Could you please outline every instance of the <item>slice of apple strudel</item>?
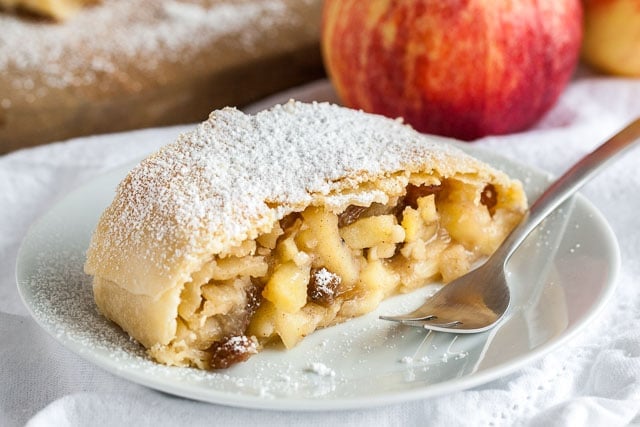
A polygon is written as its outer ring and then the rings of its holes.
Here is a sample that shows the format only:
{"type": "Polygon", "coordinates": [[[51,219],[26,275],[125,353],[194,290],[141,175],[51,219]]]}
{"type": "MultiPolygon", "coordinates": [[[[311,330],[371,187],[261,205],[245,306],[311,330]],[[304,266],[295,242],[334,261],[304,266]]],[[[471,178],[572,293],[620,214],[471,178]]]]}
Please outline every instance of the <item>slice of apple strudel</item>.
{"type": "Polygon", "coordinates": [[[102,215],[90,243],[85,270],[93,277],[94,298],[100,311],[146,347],[153,358],[164,364],[211,369],[225,368],[246,359],[268,343],[281,342],[289,349],[311,332],[374,310],[384,298],[441,280],[445,283],[468,271],[476,260],[493,252],[526,211],[526,200],[521,183],[451,146],[446,139],[419,134],[401,122],[324,103],[307,104],[293,101],[252,116],[230,108],[213,112],[207,121],[135,166],[118,187],[115,199],[102,215]]]}

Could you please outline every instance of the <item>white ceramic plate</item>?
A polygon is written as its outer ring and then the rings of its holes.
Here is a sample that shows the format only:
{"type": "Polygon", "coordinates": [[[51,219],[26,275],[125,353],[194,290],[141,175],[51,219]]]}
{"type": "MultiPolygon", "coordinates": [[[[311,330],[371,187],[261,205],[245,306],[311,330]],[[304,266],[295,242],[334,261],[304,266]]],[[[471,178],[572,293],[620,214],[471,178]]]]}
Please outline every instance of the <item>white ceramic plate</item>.
{"type": "MultiPolygon", "coordinates": [[[[38,323],[63,345],[111,373],[161,391],[203,401],[254,408],[297,410],[341,409],[374,406],[413,399],[425,398],[475,386],[511,372],[565,342],[592,319],[612,294],[619,263],[619,254],[615,237],[600,213],[580,195],[569,202],[532,235],[510,263],[513,303],[505,321],[489,332],[467,336],[432,333],[379,320],[378,315],[404,312],[416,307],[433,288],[397,297],[383,303],[376,312],[344,324],[316,332],[290,352],[277,349],[266,350],[244,363],[218,373],[161,366],[149,360],[142,349],[117,327],[98,314],[93,299],[89,277],[83,273],[84,254],[92,231],[101,212],[112,199],[115,186],[130,168],[121,168],[89,183],[69,195],[32,226],[19,253],[17,267],[18,286],[25,303],[38,323]]],[[[532,201],[546,186],[547,175],[465,144],[464,149],[522,180],[532,201]]]]}

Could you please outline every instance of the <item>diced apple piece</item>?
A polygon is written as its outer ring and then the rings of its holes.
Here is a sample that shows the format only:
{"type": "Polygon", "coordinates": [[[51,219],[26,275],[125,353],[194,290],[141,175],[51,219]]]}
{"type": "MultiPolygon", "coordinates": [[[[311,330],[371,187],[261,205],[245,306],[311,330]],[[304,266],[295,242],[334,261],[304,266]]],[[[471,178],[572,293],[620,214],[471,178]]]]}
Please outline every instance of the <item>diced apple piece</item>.
{"type": "Polygon", "coordinates": [[[427,224],[434,222],[438,220],[438,214],[436,209],[435,200],[435,195],[430,195],[422,197],[417,199],[418,210],[423,221],[427,224]]]}
{"type": "Polygon", "coordinates": [[[418,199],[418,210],[407,206],[403,212],[403,218],[401,224],[405,231],[405,241],[410,243],[419,240],[428,241],[434,236],[438,228],[437,222],[438,216],[433,203],[433,195],[418,199]]]}
{"type": "Polygon", "coordinates": [[[280,262],[293,261],[296,265],[301,266],[311,263],[311,257],[306,252],[299,250],[295,240],[296,234],[294,234],[289,237],[281,241],[278,245],[276,251],[280,262]]]}
{"type": "Polygon", "coordinates": [[[381,289],[373,289],[375,290],[360,291],[353,295],[343,303],[338,315],[345,318],[350,318],[360,316],[373,311],[380,303],[384,298],[384,291],[381,289]]]}
{"type": "Polygon", "coordinates": [[[360,281],[357,286],[348,296],[342,305],[339,314],[342,317],[346,318],[358,316],[368,313],[376,309],[385,296],[391,295],[400,284],[400,275],[397,273],[384,261],[377,260],[368,262],[361,272],[360,281]]]}
{"type": "Polygon", "coordinates": [[[368,291],[381,289],[384,295],[390,295],[400,282],[400,278],[398,274],[386,266],[384,262],[380,261],[374,261],[368,263],[362,271],[360,279],[363,285],[368,291]]]}
{"type": "Polygon", "coordinates": [[[301,266],[306,265],[311,263],[311,257],[306,252],[299,250],[299,249],[295,240],[297,232],[291,235],[277,244],[276,252],[279,262],[293,261],[296,265],[301,266]]]}
{"type": "Polygon", "coordinates": [[[478,250],[485,255],[491,254],[499,243],[499,239],[496,235],[495,229],[492,225],[490,213],[486,207],[480,203],[480,190],[474,185],[451,180],[447,182],[447,197],[440,200],[438,206],[442,223],[453,239],[462,244],[467,248],[473,250],[478,250]]]}
{"type": "Polygon", "coordinates": [[[407,259],[426,259],[426,244],[422,239],[417,239],[417,240],[410,242],[404,244],[400,250],[402,256],[407,259]]]}
{"type": "Polygon", "coordinates": [[[402,226],[398,225],[394,215],[379,215],[360,219],[353,223],[340,229],[340,234],[349,247],[357,249],[370,248],[382,244],[392,244],[402,242],[405,237],[405,232],[402,226]]]}
{"type": "Polygon", "coordinates": [[[338,228],[338,217],[332,213],[316,207],[309,207],[302,214],[305,222],[309,227],[308,232],[300,233],[301,237],[306,236],[312,236],[317,242],[315,248],[315,252],[321,259],[320,264],[341,277],[343,285],[350,287],[357,281],[359,270],[358,265],[352,256],[350,248],[343,242],[340,236],[338,228]]]}
{"type": "Polygon", "coordinates": [[[468,272],[471,268],[471,255],[461,244],[452,244],[441,253],[439,258],[440,270],[442,274],[443,282],[447,283],[468,272]]]}
{"type": "Polygon", "coordinates": [[[275,327],[275,331],[280,337],[286,348],[292,348],[306,336],[315,331],[322,320],[324,316],[324,310],[320,307],[314,304],[309,304],[296,313],[289,313],[282,311],[276,309],[274,320],[275,327]]]}
{"type": "Polygon", "coordinates": [[[278,309],[288,313],[294,313],[298,311],[305,305],[307,298],[307,285],[310,279],[310,266],[299,267],[293,262],[290,261],[285,263],[278,265],[263,290],[262,294],[267,300],[272,302],[278,309]]]}
{"type": "Polygon", "coordinates": [[[425,227],[424,222],[420,216],[419,211],[408,206],[404,209],[401,224],[405,231],[405,242],[413,242],[421,238],[425,227]]]}
{"type": "Polygon", "coordinates": [[[423,260],[414,260],[406,262],[403,270],[402,271],[402,280],[403,284],[406,289],[414,289],[425,285],[429,281],[433,279],[439,272],[439,263],[437,259],[425,259],[423,260]]]}
{"type": "Polygon", "coordinates": [[[252,318],[247,331],[247,335],[252,335],[262,339],[272,337],[275,333],[275,318],[277,311],[274,305],[268,301],[263,301],[252,318]]]}
{"type": "Polygon", "coordinates": [[[369,249],[368,254],[368,260],[371,261],[375,261],[375,260],[391,258],[395,254],[397,246],[393,243],[382,243],[369,249]]]}
{"type": "Polygon", "coordinates": [[[294,240],[294,236],[290,236],[279,243],[276,251],[279,258],[281,262],[284,262],[294,260],[296,256],[299,251],[297,246],[294,240]]]}

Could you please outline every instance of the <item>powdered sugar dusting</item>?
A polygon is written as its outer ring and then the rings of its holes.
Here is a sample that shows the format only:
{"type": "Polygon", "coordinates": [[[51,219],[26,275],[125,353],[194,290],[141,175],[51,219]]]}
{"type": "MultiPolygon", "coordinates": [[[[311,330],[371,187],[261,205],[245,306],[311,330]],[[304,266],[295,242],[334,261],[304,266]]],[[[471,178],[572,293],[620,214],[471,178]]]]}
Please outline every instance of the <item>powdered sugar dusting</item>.
{"type": "Polygon", "coordinates": [[[255,341],[252,340],[245,336],[232,336],[227,342],[231,345],[234,350],[239,352],[242,351],[247,351],[251,353],[257,353],[257,347],[255,341]]]}
{"type": "Polygon", "coordinates": [[[124,275],[119,283],[146,281],[145,277],[131,277],[126,265],[130,259],[139,259],[152,266],[157,275],[167,277],[170,283],[158,283],[159,288],[175,284],[176,277],[167,268],[192,264],[269,230],[275,222],[292,211],[301,211],[315,199],[322,198],[328,204],[339,202],[343,208],[355,202],[385,201],[386,194],[379,190],[364,191],[344,197],[343,191],[349,192],[366,182],[385,176],[408,177],[411,172],[436,170],[442,177],[458,173],[489,173],[506,178],[437,138],[422,135],[397,121],[324,103],[309,104],[291,102],[251,116],[231,108],[215,111],[209,119],[191,132],[182,135],[177,142],[165,147],[136,167],[120,185],[114,203],[106,212],[89,251],[90,272],[100,272],[103,265],[113,271],[112,261],[123,260],[114,267],[124,275]]]}

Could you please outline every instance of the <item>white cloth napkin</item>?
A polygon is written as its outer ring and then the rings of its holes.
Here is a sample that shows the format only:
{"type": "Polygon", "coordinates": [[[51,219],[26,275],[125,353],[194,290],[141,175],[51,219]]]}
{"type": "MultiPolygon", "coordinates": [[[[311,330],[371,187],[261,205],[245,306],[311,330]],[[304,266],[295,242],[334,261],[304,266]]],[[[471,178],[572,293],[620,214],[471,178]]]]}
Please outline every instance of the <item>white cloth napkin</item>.
{"type": "MultiPolygon", "coordinates": [[[[188,127],[174,127],[84,138],[11,153],[0,158],[0,425],[61,426],[108,425],[168,426],[173,425],[298,425],[313,426],[344,425],[363,426],[428,425],[441,426],[490,425],[574,426],[585,425],[612,426],[640,424],[640,177],[640,148],[631,152],[591,182],[582,192],[605,214],[620,242],[622,266],[615,295],[596,321],[566,345],[506,377],[475,388],[434,398],[365,410],[337,412],[294,413],[241,409],[197,402],[163,394],[116,377],[96,367],[62,347],[36,325],[21,302],[15,286],[14,269],[18,247],[30,224],[68,191],[95,176],[138,157],[170,141],[188,127]]],[[[536,127],[524,133],[482,139],[475,144],[558,174],[640,113],[640,81],[588,76],[577,76],[556,106],[536,127]]],[[[292,97],[304,100],[336,100],[329,84],[323,81],[268,99],[250,111],[292,97]]]]}

